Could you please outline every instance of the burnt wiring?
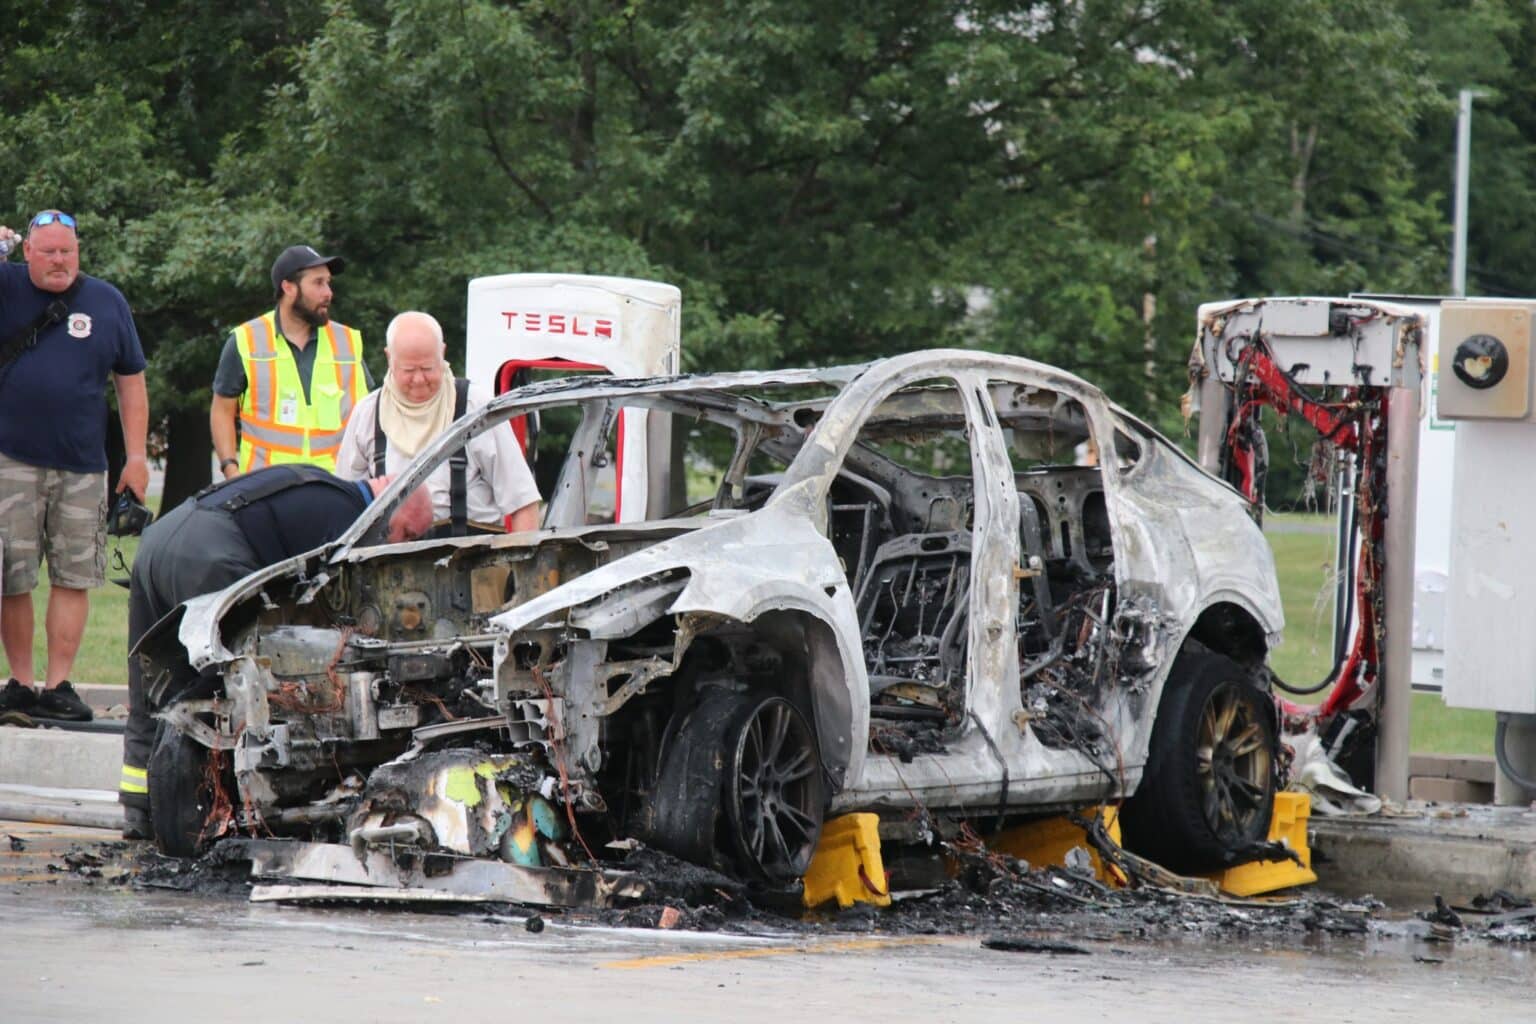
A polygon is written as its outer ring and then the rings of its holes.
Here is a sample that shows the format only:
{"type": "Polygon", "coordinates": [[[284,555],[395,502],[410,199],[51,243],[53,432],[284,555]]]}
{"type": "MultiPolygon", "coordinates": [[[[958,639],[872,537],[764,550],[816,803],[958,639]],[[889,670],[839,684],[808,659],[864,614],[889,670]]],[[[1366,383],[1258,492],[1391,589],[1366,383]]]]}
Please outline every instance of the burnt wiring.
{"type": "MultiPolygon", "coordinates": [[[[1320,467],[1331,466],[1340,451],[1355,456],[1357,469],[1342,578],[1338,590],[1340,607],[1336,615],[1334,665],[1328,676],[1314,685],[1292,685],[1270,674],[1276,688],[1297,696],[1329,691],[1316,710],[1281,700],[1281,708],[1289,717],[1312,716],[1324,721],[1369,699],[1379,672],[1385,612],[1379,586],[1382,569],[1385,512],[1386,440],[1389,398],[1383,389],[1361,386],[1330,386],[1319,392],[1302,385],[1291,372],[1279,365],[1264,330],[1227,337],[1225,354],[1236,369],[1230,385],[1231,409],[1221,456],[1221,475],[1249,500],[1256,521],[1262,517],[1268,451],[1261,419],[1263,408],[1273,409],[1288,430],[1294,415],[1310,425],[1319,435],[1307,464],[1311,482],[1320,467]]],[[[1371,317],[1350,317],[1347,326],[1352,332],[1371,317]]]]}
{"type": "Polygon", "coordinates": [[[336,669],[353,633],[353,629],[344,627],[340,631],[340,638],[336,649],[324,670],[330,691],[325,698],[314,698],[310,684],[303,682],[281,681],[276,689],[268,694],[268,703],[291,713],[306,715],[333,714],[345,709],[346,687],[337,676],[336,669]]]}
{"type": "Polygon", "coordinates": [[[421,687],[407,686],[400,689],[399,695],[401,699],[419,703],[429,703],[436,707],[443,721],[456,721],[459,717],[450,710],[442,697],[421,687]]]}
{"type": "MultiPolygon", "coordinates": [[[[269,837],[273,834],[247,790],[237,784],[236,790],[241,800],[241,815],[237,816],[225,782],[226,772],[223,749],[213,748],[209,753],[205,782],[211,797],[209,814],[205,819],[204,836],[211,839],[242,830],[253,837],[263,832],[269,837]],[[220,822],[218,829],[210,838],[205,830],[216,821],[220,822]]],[[[246,730],[243,724],[235,732],[234,737],[237,743],[246,730]]]]}
{"type": "Polygon", "coordinates": [[[1107,630],[1106,618],[1112,598],[1112,587],[1108,582],[1081,589],[1052,610],[1055,638],[1047,654],[1020,665],[1023,709],[1037,737],[1049,747],[1080,749],[1114,782],[1117,774],[1099,761],[1097,754],[1098,743],[1108,734],[1102,719],[1093,707],[1106,677],[1115,677],[1117,667],[1106,662],[1118,653],[1107,650],[1114,645],[1093,642],[1107,630]]]}
{"type": "Polygon", "coordinates": [[[207,760],[203,782],[210,794],[210,806],[199,837],[199,843],[211,842],[222,837],[237,829],[233,805],[224,782],[224,750],[211,749],[207,760]]]}
{"type": "MultiPolygon", "coordinates": [[[[570,794],[570,780],[566,765],[564,746],[555,729],[551,729],[549,736],[551,749],[560,781],[562,800],[572,832],[582,847],[590,864],[598,862],[586,841],[578,825],[573,801],[570,794]]],[[[543,690],[550,715],[554,714],[555,700],[552,689],[539,667],[536,665],[532,667],[533,676],[543,690]]]]}
{"type": "Polygon", "coordinates": [[[1094,705],[1080,696],[1070,691],[1065,691],[1065,695],[1077,701],[1081,711],[1096,721],[1098,728],[1095,740],[1076,746],[1105,777],[1115,788],[1115,792],[1122,794],[1126,793],[1125,765],[1122,747],[1117,741],[1109,745],[1114,757],[1114,765],[1112,769],[1096,756],[1098,745],[1097,740],[1109,737],[1112,731],[1108,722],[1094,705]]]}

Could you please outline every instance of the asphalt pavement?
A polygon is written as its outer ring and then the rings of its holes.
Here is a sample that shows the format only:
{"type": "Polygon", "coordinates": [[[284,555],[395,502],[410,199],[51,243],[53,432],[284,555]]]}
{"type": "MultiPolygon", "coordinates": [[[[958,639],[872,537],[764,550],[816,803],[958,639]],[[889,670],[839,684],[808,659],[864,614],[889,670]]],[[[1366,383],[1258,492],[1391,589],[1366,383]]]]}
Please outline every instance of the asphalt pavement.
{"type": "Polygon", "coordinates": [[[562,1020],[670,1024],[689,1019],[778,1024],[785,1020],[984,1022],[1170,1021],[1221,1024],[1243,1019],[1369,1023],[1432,1020],[1532,1021],[1530,948],[1437,938],[1410,920],[1361,935],[1220,932],[1150,940],[1127,931],[1034,929],[999,920],[996,933],[877,935],[860,915],[831,919],[812,932],[756,924],[737,931],[675,931],[584,923],[546,914],[533,929],[527,911],[510,909],[428,913],[250,904],[238,897],[171,891],[133,884],[110,831],[0,822],[0,1019],[28,1022],[181,1020],[458,1021],[552,1012],[562,1020]]]}

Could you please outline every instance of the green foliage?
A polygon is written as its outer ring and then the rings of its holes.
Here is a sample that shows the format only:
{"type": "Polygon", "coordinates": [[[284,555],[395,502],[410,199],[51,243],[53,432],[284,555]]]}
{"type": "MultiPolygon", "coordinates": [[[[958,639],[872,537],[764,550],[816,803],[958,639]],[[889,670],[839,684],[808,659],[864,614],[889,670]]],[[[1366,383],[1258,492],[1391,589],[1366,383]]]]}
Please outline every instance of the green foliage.
{"type": "Polygon", "coordinates": [[[936,344],[1028,354],[1084,373],[1136,410],[1171,427],[1196,304],[1239,293],[1435,290],[1445,275],[1450,99],[1463,83],[1496,90],[1479,106],[1477,169],[1491,189],[1474,199],[1474,272],[1517,288],[1536,252],[1536,188],[1531,181],[1533,13],[1517,0],[1233,0],[1064,0],[830,5],[808,0],[526,0],[271,1],[258,5],[16,0],[0,33],[0,154],[12,183],[0,206],[8,223],[50,204],[81,214],[87,267],[125,289],[151,352],[151,394],[156,412],[203,409],[223,333],[270,303],[268,267],[277,250],[301,240],[348,256],[334,311],[364,330],[376,375],[383,324],[400,308],[425,307],[443,319],[459,360],[467,279],[518,270],[594,272],[671,280],[685,292],[685,367],[699,369],[855,361],[936,344]]]}

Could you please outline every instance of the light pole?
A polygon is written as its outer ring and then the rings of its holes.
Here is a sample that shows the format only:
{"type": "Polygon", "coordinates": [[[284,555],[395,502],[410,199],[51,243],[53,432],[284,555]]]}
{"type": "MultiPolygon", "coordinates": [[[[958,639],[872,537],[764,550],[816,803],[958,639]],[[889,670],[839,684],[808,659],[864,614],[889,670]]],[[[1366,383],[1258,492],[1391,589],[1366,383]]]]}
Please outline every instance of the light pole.
{"type": "Polygon", "coordinates": [[[1472,105],[1474,97],[1486,95],[1486,91],[1465,87],[1459,93],[1455,182],[1454,231],[1451,282],[1452,296],[1461,297],[1466,296],[1466,256],[1468,189],[1472,105]]]}

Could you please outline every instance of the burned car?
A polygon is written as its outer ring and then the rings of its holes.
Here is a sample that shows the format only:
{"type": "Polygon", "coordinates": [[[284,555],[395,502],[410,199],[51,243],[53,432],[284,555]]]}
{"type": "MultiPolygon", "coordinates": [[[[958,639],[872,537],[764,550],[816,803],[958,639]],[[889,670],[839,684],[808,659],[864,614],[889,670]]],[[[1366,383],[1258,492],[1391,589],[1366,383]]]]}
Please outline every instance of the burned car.
{"type": "Polygon", "coordinates": [[[987,826],[1124,797],[1127,845],[1177,869],[1217,868],[1266,836],[1279,767],[1266,653],[1283,626],[1271,553],[1238,494],[1080,378],[1038,363],[970,351],[939,349],[853,367],[642,379],[570,378],[521,386],[462,420],[411,465],[341,540],[183,605],[140,642],[149,694],[165,724],[151,762],[151,795],[162,849],[185,856],[226,833],[293,836],[373,859],[438,856],[447,864],[492,861],[531,871],[597,867],[628,839],[761,883],[788,883],[804,872],[827,816],[867,810],[914,837],[960,823],[987,826]],[[518,428],[553,481],[541,530],[383,542],[386,519],[413,486],[478,432],[518,428]],[[639,501],[622,489],[641,467],[620,465],[625,427],[658,435],[673,477],[639,501]],[[554,464],[541,447],[566,423],[554,464]]]}

